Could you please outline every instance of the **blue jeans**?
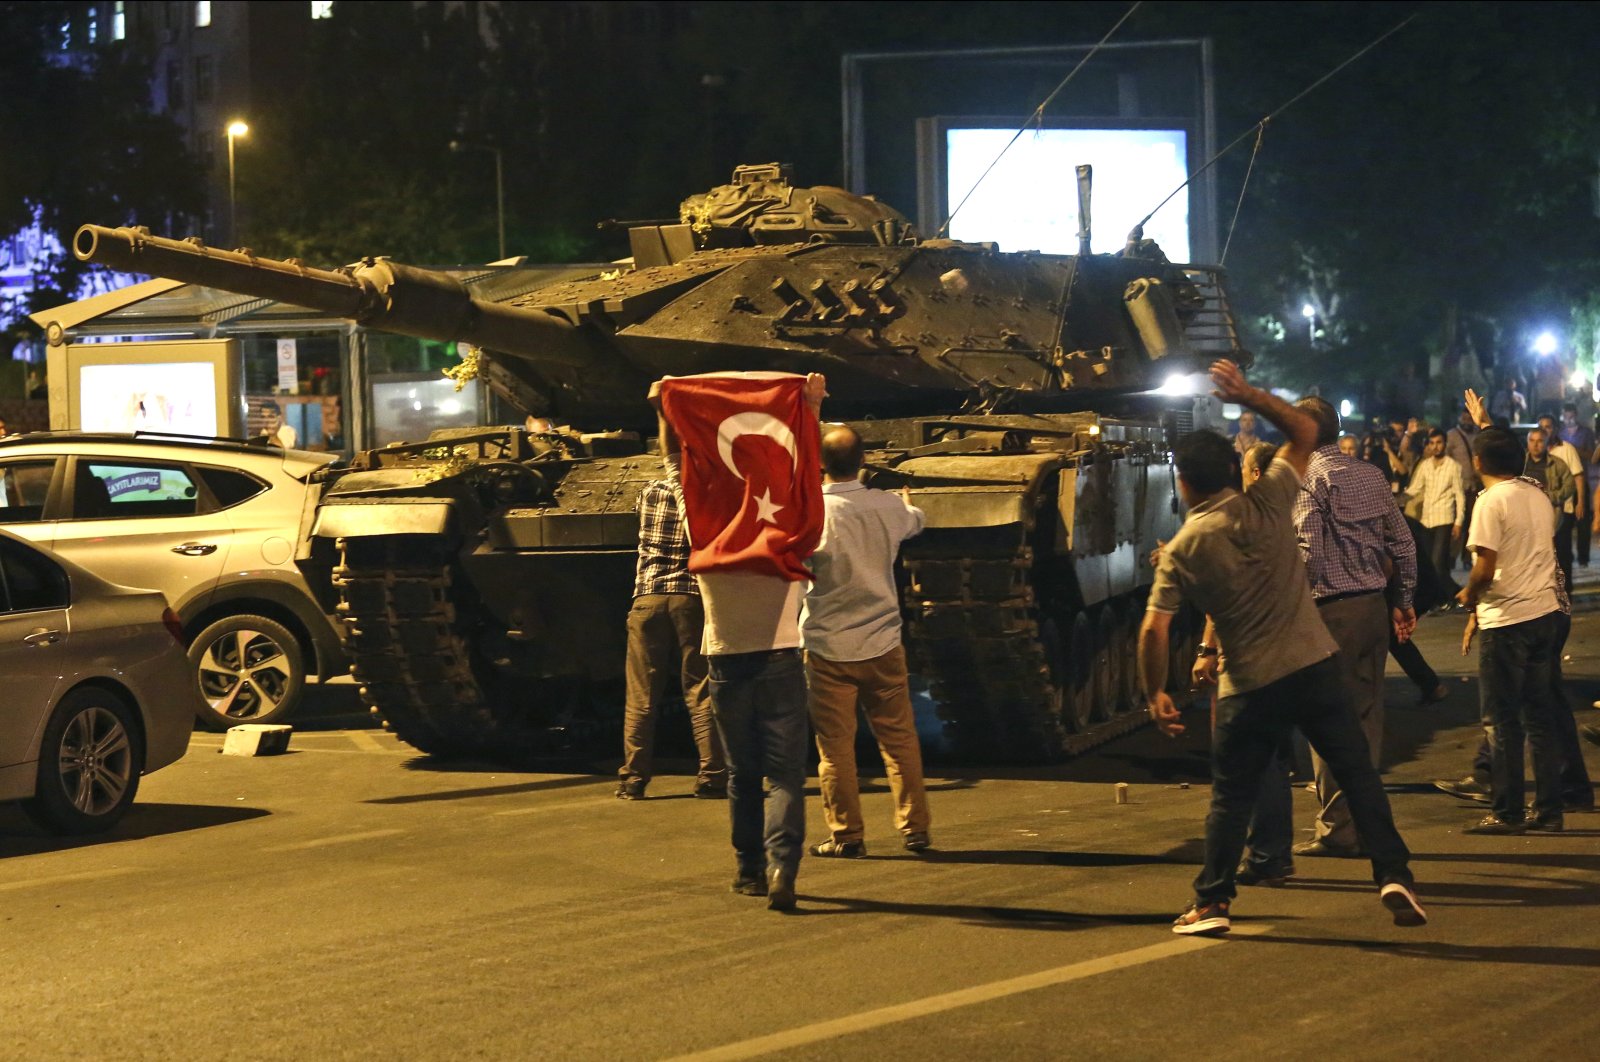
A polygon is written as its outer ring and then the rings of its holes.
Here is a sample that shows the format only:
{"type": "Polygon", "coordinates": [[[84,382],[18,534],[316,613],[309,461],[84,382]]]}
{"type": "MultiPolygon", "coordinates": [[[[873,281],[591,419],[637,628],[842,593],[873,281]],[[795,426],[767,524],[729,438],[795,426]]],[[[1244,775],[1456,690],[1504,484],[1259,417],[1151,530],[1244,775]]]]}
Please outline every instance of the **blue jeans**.
{"type": "Polygon", "coordinates": [[[1263,687],[1219,700],[1213,746],[1213,795],[1206,823],[1205,862],[1193,885],[1200,903],[1231,899],[1235,894],[1235,870],[1242,853],[1253,810],[1257,813],[1263,774],[1273,768],[1278,752],[1294,727],[1303,733],[1344,794],[1358,838],[1371,857],[1374,881],[1410,883],[1409,853],[1394,824],[1391,811],[1337,655],[1293,673],[1263,687]]]}
{"type": "Polygon", "coordinates": [[[1537,619],[1481,631],[1479,657],[1481,718],[1490,747],[1491,808],[1495,817],[1505,822],[1522,822],[1525,818],[1524,739],[1531,748],[1535,775],[1535,816],[1542,821],[1561,821],[1563,810],[1561,787],[1564,764],[1552,687],[1561,613],[1553,612],[1537,619]]]}
{"type": "Polygon", "coordinates": [[[733,843],[739,874],[742,878],[762,878],[766,869],[797,870],[804,844],[804,788],[808,740],[807,690],[799,649],[711,656],[707,658],[713,714],[722,737],[729,774],[729,805],[733,843]],[[763,778],[771,782],[771,796],[764,796],[763,778]]]}

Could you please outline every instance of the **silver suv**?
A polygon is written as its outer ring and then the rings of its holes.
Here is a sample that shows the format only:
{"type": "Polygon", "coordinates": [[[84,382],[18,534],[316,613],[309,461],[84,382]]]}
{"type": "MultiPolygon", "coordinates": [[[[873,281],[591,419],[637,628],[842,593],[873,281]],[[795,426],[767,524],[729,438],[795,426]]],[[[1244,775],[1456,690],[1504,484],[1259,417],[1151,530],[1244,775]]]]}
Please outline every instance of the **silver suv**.
{"type": "Polygon", "coordinates": [[[0,439],[0,527],[47,548],[114,583],[162,590],[180,620],[202,703],[200,722],[217,729],[243,722],[280,722],[295,712],[309,673],[325,679],[345,666],[337,632],[310,594],[293,558],[313,472],[336,459],[331,455],[241,443],[166,436],[48,432],[0,439]]]}

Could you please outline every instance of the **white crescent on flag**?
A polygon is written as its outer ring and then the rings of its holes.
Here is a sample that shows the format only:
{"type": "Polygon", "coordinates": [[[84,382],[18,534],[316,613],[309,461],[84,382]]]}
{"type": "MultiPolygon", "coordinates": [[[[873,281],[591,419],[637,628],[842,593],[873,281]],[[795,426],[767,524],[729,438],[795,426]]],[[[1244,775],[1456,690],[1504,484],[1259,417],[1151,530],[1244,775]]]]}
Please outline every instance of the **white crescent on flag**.
{"type": "Polygon", "coordinates": [[[731,472],[742,481],[746,478],[735,465],[733,458],[733,443],[739,437],[746,435],[763,435],[783,446],[789,454],[792,468],[797,461],[796,444],[792,431],[786,424],[770,414],[757,411],[750,411],[733,415],[723,420],[717,429],[717,445],[720,458],[731,472]]]}

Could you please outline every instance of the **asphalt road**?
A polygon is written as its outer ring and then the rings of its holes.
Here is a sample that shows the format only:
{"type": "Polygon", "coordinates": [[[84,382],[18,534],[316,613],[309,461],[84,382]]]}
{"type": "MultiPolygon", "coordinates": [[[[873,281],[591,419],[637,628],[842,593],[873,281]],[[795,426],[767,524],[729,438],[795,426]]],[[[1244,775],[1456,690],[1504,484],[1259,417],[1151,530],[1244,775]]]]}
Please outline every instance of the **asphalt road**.
{"type": "MultiPolygon", "coordinates": [[[[0,1058],[145,1058],[970,1058],[1402,1057],[1450,1059],[1593,1058],[1599,1038],[1600,815],[1570,815],[1567,835],[1484,839],[1459,834],[1478,809],[1430,790],[1429,779],[1461,774],[1475,742],[1475,682],[1450,677],[1451,697],[1425,710],[1398,672],[1390,683],[1389,782],[1432,924],[1397,930],[1378,904],[1364,862],[1304,860],[1288,888],[1243,891],[1229,940],[1175,938],[1166,925],[1188,898],[1208,795],[1202,740],[1138,732],[1083,760],[1050,771],[934,770],[935,853],[917,859],[892,844],[887,791],[868,792],[869,859],[803,862],[798,915],[782,916],[731,892],[724,803],[690,799],[691,773],[658,777],[646,802],[615,801],[607,763],[536,775],[429,762],[353,715],[349,688],[321,691],[319,712],[281,758],[220,757],[220,735],[197,734],[185,760],[146,779],[138,806],[112,835],[80,843],[45,838],[13,810],[0,811],[0,1058]],[[1113,803],[1114,782],[1131,783],[1131,803],[1113,803]]],[[[1566,664],[1581,721],[1600,721],[1600,615],[1578,617],[1566,664]]],[[[1426,619],[1420,641],[1440,671],[1462,673],[1457,619],[1426,619]]],[[[1297,819],[1310,824],[1310,794],[1298,792],[1297,819]]],[[[811,802],[811,839],[822,837],[820,808],[811,802]]]]}

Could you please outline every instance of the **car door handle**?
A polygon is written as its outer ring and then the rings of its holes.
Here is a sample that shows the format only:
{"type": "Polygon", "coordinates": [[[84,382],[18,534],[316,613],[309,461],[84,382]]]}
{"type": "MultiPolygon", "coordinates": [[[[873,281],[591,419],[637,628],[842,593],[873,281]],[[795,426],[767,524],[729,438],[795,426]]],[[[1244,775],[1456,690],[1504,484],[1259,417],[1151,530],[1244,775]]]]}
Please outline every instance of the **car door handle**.
{"type": "Polygon", "coordinates": [[[60,639],[61,631],[42,628],[34,629],[22,639],[24,643],[30,646],[46,646],[54,644],[60,639]]]}
{"type": "Polygon", "coordinates": [[[215,552],[218,547],[212,544],[195,543],[191,542],[172,548],[172,552],[182,555],[199,557],[209,555],[215,552]]]}

